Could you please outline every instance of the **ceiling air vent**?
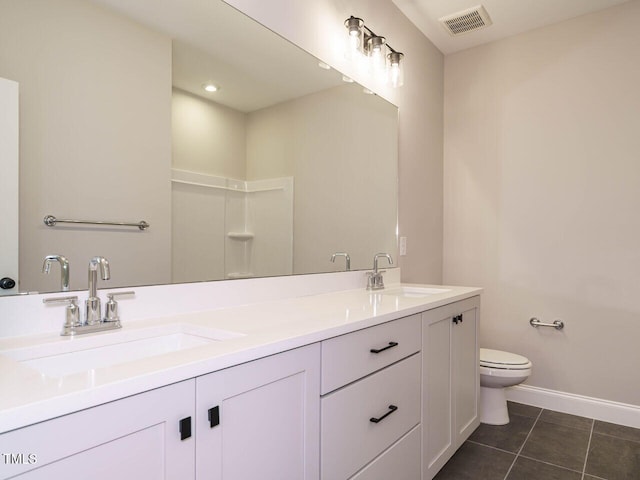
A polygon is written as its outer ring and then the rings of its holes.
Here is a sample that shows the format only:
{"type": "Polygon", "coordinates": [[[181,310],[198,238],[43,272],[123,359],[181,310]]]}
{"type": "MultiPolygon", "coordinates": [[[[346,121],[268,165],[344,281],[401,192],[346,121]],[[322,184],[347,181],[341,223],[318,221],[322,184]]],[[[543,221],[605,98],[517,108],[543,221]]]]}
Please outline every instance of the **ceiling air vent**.
{"type": "Polygon", "coordinates": [[[440,18],[439,20],[450,35],[454,36],[481,29],[492,24],[492,21],[484,7],[480,5],[440,18]]]}

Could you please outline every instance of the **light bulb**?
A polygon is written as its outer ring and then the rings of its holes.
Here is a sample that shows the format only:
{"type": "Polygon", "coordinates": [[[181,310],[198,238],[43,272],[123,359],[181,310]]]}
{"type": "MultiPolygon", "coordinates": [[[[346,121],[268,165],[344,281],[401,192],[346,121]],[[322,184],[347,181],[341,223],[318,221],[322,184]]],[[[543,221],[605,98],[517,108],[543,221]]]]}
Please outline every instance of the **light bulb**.
{"type": "Polygon", "coordinates": [[[345,26],[348,30],[348,39],[347,52],[346,54],[348,58],[354,58],[363,51],[363,31],[364,21],[359,18],[351,16],[344,22],[345,26]]]}
{"type": "Polygon", "coordinates": [[[389,68],[388,79],[391,86],[395,88],[402,86],[404,83],[404,71],[402,62],[403,54],[399,52],[394,51],[388,55],[389,63],[389,68]]]}
{"type": "Polygon", "coordinates": [[[385,46],[386,38],[379,36],[372,36],[369,40],[369,55],[372,68],[374,75],[380,75],[384,73],[386,65],[385,46]]]}

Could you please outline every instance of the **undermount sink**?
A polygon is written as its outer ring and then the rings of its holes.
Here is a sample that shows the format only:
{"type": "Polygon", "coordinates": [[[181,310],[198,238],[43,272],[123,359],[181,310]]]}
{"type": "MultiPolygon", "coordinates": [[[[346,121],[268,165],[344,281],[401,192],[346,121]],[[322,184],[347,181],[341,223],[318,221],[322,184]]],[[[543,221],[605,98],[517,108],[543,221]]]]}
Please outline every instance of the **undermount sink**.
{"type": "Polygon", "coordinates": [[[150,357],[197,347],[244,336],[245,334],[184,323],[175,323],[139,329],[123,330],[84,337],[62,338],[58,341],[10,350],[0,351],[2,355],[6,356],[49,377],[61,377],[72,374],[125,363],[150,357]]]}
{"type": "Polygon", "coordinates": [[[409,297],[418,298],[450,292],[452,289],[443,288],[427,287],[402,286],[398,287],[393,287],[385,289],[380,292],[384,295],[389,295],[409,297]]]}

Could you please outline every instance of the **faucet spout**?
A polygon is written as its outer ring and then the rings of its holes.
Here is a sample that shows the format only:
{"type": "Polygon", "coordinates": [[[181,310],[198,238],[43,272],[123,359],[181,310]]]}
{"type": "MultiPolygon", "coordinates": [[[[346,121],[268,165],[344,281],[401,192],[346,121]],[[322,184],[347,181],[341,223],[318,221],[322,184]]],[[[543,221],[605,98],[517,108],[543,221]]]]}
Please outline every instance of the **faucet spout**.
{"type": "Polygon", "coordinates": [[[104,280],[110,280],[110,269],[109,264],[106,258],[97,256],[90,260],[89,265],[89,297],[96,297],[97,293],[97,270],[100,269],[101,273],[101,278],[104,280]]]}
{"type": "Polygon", "coordinates": [[[374,255],[374,273],[378,274],[378,258],[385,258],[387,259],[390,266],[392,266],[393,262],[392,258],[389,254],[383,253],[378,253],[374,255]]]}
{"type": "Polygon", "coordinates": [[[392,258],[389,254],[383,253],[378,253],[374,255],[374,260],[373,271],[367,273],[367,290],[379,290],[384,289],[383,271],[378,271],[378,258],[386,258],[389,264],[389,265],[393,266],[393,262],[392,258]]]}
{"type": "Polygon", "coordinates": [[[336,257],[341,256],[345,257],[346,265],[346,271],[350,271],[351,270],[350,257],[348,253],[344,252],[337,252],[331,255],[330,261],[335,264],[335,261],[336,257]]]}
{"type": "Polygon", "coordinates": [[[42,269],[42,273],[49,274],[50,272],[52,262],[59,262],[61,269],[61,291],[65,292],[69,291],[69,276],[70,270],[69,263],[68,259],[64,256],[60,255],[49,255],[45,257],[42,269]]]}
{"type": "Polygon", "coordinates": [[[106,258],[98,256],[90,259],[88,273],[88,289],[89,287],[88,297],[85,303],[86,309],[86,318],[85,323],[89,326],[101,321],[101,307],[100,300],[97,296],[97,271],[100,270],[102,280],[110,280],[110,272],[109,263],[106,258]]]}

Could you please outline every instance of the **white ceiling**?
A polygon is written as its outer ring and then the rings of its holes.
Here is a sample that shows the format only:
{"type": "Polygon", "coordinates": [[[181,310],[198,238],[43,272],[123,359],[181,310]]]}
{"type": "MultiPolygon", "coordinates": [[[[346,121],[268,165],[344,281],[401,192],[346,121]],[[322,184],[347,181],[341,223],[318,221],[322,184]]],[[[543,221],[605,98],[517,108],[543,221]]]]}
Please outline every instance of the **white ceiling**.
{"type": "Polygon", "coordinates": [[[630,0],[392,0],[400,9],[435,45],[445,55],[537,28],[624,3],[630,0]],[[473,7],[483,4],[494,24],[482,29],[452,37],[443,27],[437,19],[473,7]]]}

